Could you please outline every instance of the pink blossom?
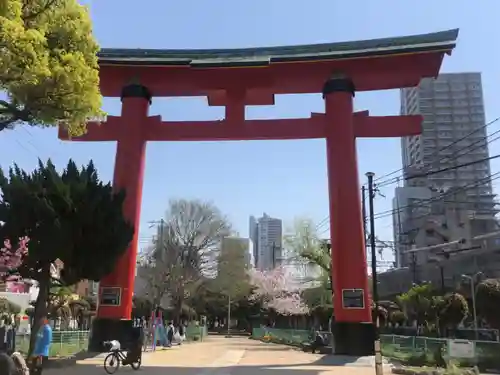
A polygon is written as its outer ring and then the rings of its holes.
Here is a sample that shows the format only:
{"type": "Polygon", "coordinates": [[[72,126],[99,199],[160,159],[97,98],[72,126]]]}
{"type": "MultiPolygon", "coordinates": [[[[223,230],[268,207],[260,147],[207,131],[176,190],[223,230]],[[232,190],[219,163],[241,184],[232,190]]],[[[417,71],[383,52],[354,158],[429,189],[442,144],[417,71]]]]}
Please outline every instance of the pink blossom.
{"type": "Polygon", "coordinates": [[[25,257],[28,253],[28,244],[29,240],[27,236],[19,239],[18,245],[15,249],[12,245],[9,239],[4,240],[4,246],[0,250],[0,277],[6,278],[8,282],[9,281],[15,281],[20,277],[12,275],[21,265],[25,257]]]}
{"type": "Polygon", "coordinates": [[[265,307],[275,309],[279,314],[288,315],[304,314],[308,312],[308,308],[302,300],[300,293],[300,288],[288,277],[285,268],[279,267],[274,269],[265,271],[257,270],[250,271],[250,283],[255,287],[252,297],[255,300],[259,298],[265,307]]]}

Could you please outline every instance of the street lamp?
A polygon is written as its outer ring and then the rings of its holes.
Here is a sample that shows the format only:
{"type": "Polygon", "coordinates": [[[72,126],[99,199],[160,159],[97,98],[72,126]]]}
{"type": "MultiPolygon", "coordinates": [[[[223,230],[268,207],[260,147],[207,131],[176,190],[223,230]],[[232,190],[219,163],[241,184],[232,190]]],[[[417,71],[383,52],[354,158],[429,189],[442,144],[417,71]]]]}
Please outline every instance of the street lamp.
{"type": "Polygon", "coordinates": [[[475,292],[476,294],[475,282],[477,277],[483,274],[482,272],[478,272],[471,276],[465,274],[461,275],[462,278],[470,281],[470,288],[472,301],[473,315],[473,320],[475,335],[475,339],[477,342],[478,338],[478,329],[477,316],[476,305],[475,292]]]}

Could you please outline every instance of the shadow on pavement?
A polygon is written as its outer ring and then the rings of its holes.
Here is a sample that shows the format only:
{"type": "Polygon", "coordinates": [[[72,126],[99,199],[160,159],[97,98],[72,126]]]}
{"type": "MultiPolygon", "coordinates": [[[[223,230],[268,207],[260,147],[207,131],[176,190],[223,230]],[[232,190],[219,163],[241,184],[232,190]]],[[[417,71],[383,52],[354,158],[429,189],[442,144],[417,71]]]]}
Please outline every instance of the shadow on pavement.
{"type": "MultiPolygon", "coordinates": [[[[340,368],[303,368],[299,365],[292,365],[288,366],[282,365],[237,365],[226,367],[192,367],[154,366],[145,366],[137,371],[135,371],[129,367],[122,367],[114,374],[161,375],[218,375],[222,374],[229,375],[252,375],[256,374],[263,375],[316,375],[332,371],[337,375],[341,375],[345,372],[340,368]]],[[[70,369],[71,375],[91,375],[106,374],[102,366],[82,364],[79,364],[70,369]]],[[[67,374],[68,369],[50,369],[44,374],[51,375],[58,375],[67,374]]],[[[362,369],[349,368],[348,373],[353,375],[364,374],[367,369],[363,368],[363,372],[357,371],[362,369]]]]}

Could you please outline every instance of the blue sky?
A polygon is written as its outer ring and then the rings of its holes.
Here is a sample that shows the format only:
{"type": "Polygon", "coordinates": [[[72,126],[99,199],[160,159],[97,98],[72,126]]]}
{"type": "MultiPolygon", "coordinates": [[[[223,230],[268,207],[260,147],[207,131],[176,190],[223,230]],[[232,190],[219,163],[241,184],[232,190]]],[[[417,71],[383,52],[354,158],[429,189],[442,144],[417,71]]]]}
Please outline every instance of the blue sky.
{"type": "MultiPolygon", "coordinates": [[[[140,2],[129,0],[87,0],[94,22],[95,34],[102,47],[153,48],[222,48],[304,44],[353,40],[433,32],[457,27],[461,29],[458,46],[453,56],[446,58],[442,72],[482,71],[487,117],[488,121],[500,116],[497,100],[499,96],[500,62],[498,19],[500,4],[497,0],[460,0],[448,1],[422,0],[415,2],[396,0],[311,0],[307,1],[275,0],[232,1],[226,0],[144,0],[140,2]]],[[[161,218],[171,198],[198,198],[212,201],[225,213],[242,236],[248,235],[248,218],[250,214],[259,215],[264,211],[289,223],[297,216],[308,216],[318,223],[328,215],[325,145],[323,140],[304,141],[269,141],[253,142],[149,143],[148,148],[140,233],[140,245],[145,246],[152,233],[146,222],[161,218]]],[[[19,128],[0,134],[1,165],[5,168],[14,161],[27,171],[35,166],[38,158],[51,158],[56,165],[63,167],[71,157],[80,165],[93,158],[103,179],[111,181],[114,164],[115,143],[64,143],[58,140],[54,129],[19,128]]],[[[364,172],[373,171],[380,177],[401,167],[400,139],[371,139],[358,142],[359,173],[364,182],[364,172]]],[[[162,115],[166,120],[191,120],[216,119],[223,117],[223,108],[209,107],[203,98],[155,98],[150,113],[162,115]]],[[[288,95],[277,97],[275,107],[247,107],[247,118],[279,118],[308,117],[310,112],[324,110],[320,95],[288,95]]],[[[356,110],[368,109],[375,115],[398,114],[399,96],[397,90],[357,94],[355,102],[356,110]]],[[[375,209],[379,212],[390,209],[394,185],[383,189],[386,198],[377,198],[375,209]]],[[[378,235],[383,239],[392,240],[391,219],[377,220],[378,235]]],[[[105,99],[104,110],[111,114],[120,114],[119,99],[105,99]]],[[[489,150],[492,155],[500,152],[500,142],[494,142],[489,150]]],[[[328,236],[327,225],[319,227],[324,236],[328,236]]],[[[499,171],[500,163],[492,164],[493,171],[499,171]]],[[[490,133],[498,129],[498,124],[491,127],[490,133]]]]}

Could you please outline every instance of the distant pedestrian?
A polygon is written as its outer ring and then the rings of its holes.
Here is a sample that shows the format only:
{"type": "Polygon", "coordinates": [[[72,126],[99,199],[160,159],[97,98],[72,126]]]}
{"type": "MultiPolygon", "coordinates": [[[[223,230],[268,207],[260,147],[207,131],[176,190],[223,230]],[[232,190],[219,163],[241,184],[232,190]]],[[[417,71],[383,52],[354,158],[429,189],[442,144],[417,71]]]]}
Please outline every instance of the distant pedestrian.
{"type": "Polygon", "coordinates": [[[172,321],[171,320],[167,328],[167,335],[166,333],[167,339],[167,346],[171,346],[172,345],[175,331],[175,329],[174,325],[172,321]]]}
{"type": "Polygon", "coordinates": [[[316,331],[314,340],[311,344],[311,351],[313,354],[319,349],[326,346],[325,338],[323,337],[319,331],[316,331]]]}
{"type": "Polygon", "coordinates": [[[41,375],[44,367],[48,360],[50,348],[52,340],[52,329],[46,316],[41,318],[41,322],[40,327],[38,331],[35,346],[35,350],[33,351],[32,358],[31,362],[32,374],[37,375],[41,375]]]}
{"type": "Polygon", "coordinates": [[[178,332],[180,337],[180,339],[179,346],[184,340],[185,342],[186,336],[186,327],[183,322],[179,326],[178,332]]]}

